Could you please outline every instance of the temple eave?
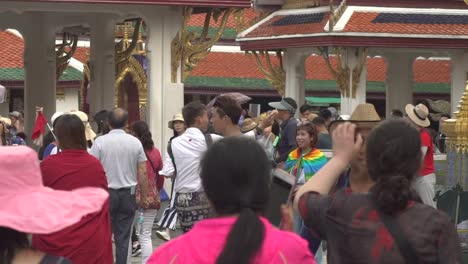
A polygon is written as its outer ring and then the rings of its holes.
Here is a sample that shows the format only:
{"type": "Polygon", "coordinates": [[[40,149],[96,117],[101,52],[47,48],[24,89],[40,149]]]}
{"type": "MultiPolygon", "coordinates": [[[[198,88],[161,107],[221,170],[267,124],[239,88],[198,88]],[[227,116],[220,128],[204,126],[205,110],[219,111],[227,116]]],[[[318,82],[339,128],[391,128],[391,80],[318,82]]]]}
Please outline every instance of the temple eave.
{"type": "Polygon", "coordinates": [[[153,5],[168,5],[183,6],[206,7],[226,7],[249,8],[251,4],[250,0],[191,0],[133,0],[129,1],[121,0],[20,0],[23,2],[32,2],[55,3],[73,3],[96,4],[130,4],[153,5]]]}
{"type": "Polygon", "coordinates": [[[443,39],[429,38],[416,38],[404,37],[400,38],[378,37],[355,37],[333,36],[321,36],[319,37],[309,37],[287,38],[264,39],[245,41],[240,41],[240,46],[242,51],[257,50],[273,50],[291,48],[316,47],[331,46],[364,47],[371,47],[384,48],[388,47],[395,48],[408,48],[435,49],[439,48],[444,49],[464,49],[468,48],[468,39],[459,39],[447,38],[443,39]]]}

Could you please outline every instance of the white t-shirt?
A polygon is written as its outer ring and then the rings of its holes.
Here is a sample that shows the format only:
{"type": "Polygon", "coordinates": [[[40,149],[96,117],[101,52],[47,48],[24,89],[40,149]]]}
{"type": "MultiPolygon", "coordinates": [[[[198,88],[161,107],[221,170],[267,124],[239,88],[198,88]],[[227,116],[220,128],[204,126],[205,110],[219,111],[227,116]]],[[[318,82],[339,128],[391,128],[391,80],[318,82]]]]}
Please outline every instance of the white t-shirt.
{"type": "MultiPolygon", "coordinates": [[[[177,169],[177,174],[174,189],[176,193],[185,193],[201,191],[202,187],[200,175],[200,162],[202,157],[207,149],[207,145],[204,134],[197,128],[187,128],[185,133],[171,141],[171,146],[177,169]]],[[[161,175],[169,176],[174,173],[174,167],[171,159],[169,155],[166,155],[164,162],[163,168],[160,172],[161,175]]],[[[223,138],[219,135],[211,134],[214,143],[215,142],[223,138]]]]}

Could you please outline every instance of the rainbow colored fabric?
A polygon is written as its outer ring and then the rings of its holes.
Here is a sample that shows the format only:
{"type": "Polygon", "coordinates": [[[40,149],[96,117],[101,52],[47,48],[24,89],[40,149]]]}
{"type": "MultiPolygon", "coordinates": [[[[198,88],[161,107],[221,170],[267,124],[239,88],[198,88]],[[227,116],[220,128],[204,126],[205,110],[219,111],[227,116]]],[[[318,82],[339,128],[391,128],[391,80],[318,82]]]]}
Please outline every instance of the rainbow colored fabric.
{"type": "Polygon", "coordinates": [[[303,156],[301,155],[301,151],[298,147],[290,153],[286,162],[286,171],[293,175],[297,177],[299,176],[300,170],[304,170],[305,180],[307,181],[318,171],[326,164],[327,160],[326,156],[318,149],[314,148],[310,152],[303,156]]]}

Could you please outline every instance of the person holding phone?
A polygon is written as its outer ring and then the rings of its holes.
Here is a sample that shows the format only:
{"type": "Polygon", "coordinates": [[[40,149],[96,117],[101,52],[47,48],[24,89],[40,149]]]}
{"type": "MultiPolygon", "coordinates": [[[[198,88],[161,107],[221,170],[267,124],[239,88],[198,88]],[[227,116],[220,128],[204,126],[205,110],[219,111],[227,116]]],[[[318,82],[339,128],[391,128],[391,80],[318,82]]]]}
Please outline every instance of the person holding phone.
{"type": "Polygon", "coordinates": [[[334,157],[306,183],[298,192],[295,199],[295,206],[299,211],[307,227],[319,238],[327,240],[328,248],[327,264],[346,263],[461,263],[461,251],[456,230],[449,217],[443,212],[416,201],[418,196],[412,189],[412,183],[420,169],[422,156],[419,132],[408,122],[402,119],[395,119],[382,122],[370,132],[365,144],[367,166],[370,179],[375,183],[368,188],[367,193],[356,193],[350,189],[342,189],[331,195],[329,194],[341,173],[346,169],[349,163],[361,150],[365,140],[357,129],[357,125],[349,122],[338,124],[332,133],[334,157]]]}
{"type": "Polygon", "coordinates": [[[295,117],[296,109],[297,111],[297,104],[295,100],[289,97],[285,97],[279,102],[273,102],[269,103],[269,106],[275,109],[277,114],[272,117],[276,118],[280,123],[281,131],[279,135],[279,139],[276,146],[276,153],[275,161],[277,165],[276,168],[284,168],[285,163],[288,156],[291,151],[296,148],[296,131],[298,122],[295,117]]]}

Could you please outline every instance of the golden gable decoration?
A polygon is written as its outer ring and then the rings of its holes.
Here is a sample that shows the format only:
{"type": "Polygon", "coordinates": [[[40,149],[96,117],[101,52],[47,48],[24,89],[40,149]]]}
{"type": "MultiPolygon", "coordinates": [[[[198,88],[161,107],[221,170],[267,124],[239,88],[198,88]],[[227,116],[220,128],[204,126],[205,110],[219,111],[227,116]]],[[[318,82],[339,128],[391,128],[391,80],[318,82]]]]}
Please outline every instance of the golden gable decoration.
{"type": "Polygon", "coordinates": [[[320,6],[320,0],[286,0],[282,8],[285,9],[299,9],[304,8],[315,7],[320,6]]]}

